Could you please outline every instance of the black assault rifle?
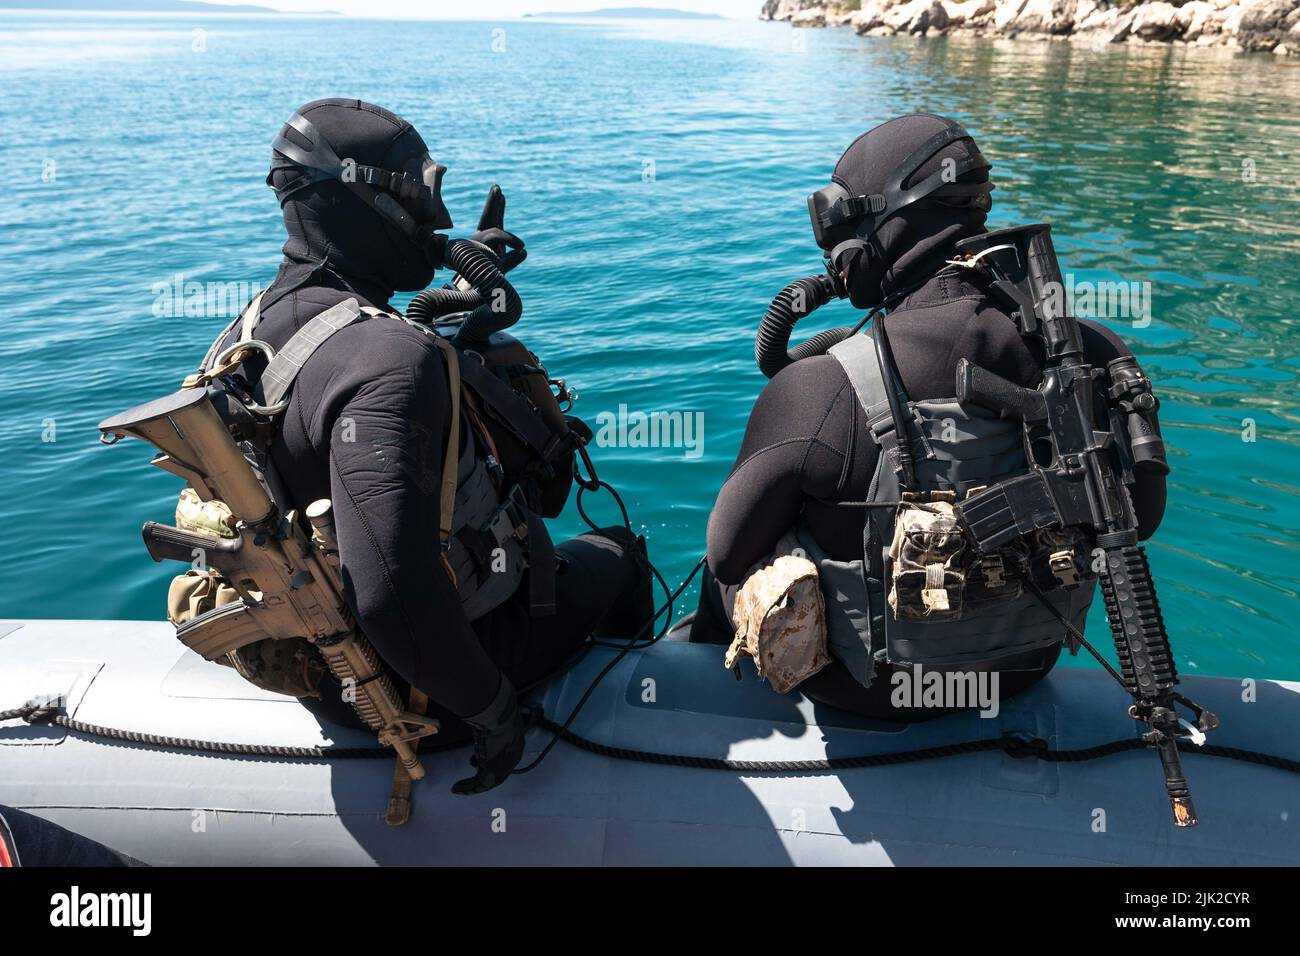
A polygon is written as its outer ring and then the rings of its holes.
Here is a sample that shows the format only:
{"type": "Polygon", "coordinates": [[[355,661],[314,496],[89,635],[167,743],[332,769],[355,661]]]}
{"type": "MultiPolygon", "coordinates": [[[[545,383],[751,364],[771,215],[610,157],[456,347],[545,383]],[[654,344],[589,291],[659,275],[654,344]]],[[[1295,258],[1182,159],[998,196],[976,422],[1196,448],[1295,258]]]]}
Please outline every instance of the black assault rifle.
{"type": "MultiPolygon", "coordinates": [[[[1137,522],[1128,488],[1138,470],[1168,473],[1155,416],[1158,403],[1135,360],[1127,355],[1110,363],[1105,370],[1091,366],[1085,358],[1078,321],[1070,314],[1048,224],[1035,224],[987,233],[958,243],[959,253],[991,274],[993,288],[1020,326],[1021,334],[1041,341],[1046,357],[1043,381],[1037,389],[1025,389],[963,359],[957,366],[956,397],[1022,421],[1030,472],[969,497],[958,506],[962,522],[979,553],[991,552],[1015,537],[1043,528],[1079,529],[1096,542],[1094,567],[1100,578],[1105,607],[1122,670],[1122,682],[1135,701],[1129,714],[1149,726],[1142,738],[1159,752],[1176,826],[1193,826],[1197,819],[1178,753],[1179,727],[1192,728],[1175,710],[1175,701],[1185,704],[1197,718],[1196,739],[1218,726],[1218,718],[1173,690],[1178,679],[1146,554],[1137,541],[1137,522]],[[1108,374],[1111,385],[1103,397],[1093,387],[1108,374]]],[[[1074,630],[1072,647],[1083,638],[1074,630]]]]}

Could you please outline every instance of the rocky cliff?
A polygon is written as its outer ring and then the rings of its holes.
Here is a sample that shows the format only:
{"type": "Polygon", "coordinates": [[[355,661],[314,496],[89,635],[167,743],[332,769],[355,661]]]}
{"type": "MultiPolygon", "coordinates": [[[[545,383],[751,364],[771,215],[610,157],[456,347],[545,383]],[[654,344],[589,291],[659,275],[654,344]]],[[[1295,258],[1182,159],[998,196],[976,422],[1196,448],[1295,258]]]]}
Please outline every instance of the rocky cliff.
{"type": "Polygon", "coordinates": [[[859,34],[878,35],[905,34],[936,35],[959,30],[984,35],[1071,39],[1095,45],[1122,42],[1179,42],[1205,46],[1217,45],[1241,50],[1300,55],[1300,0],[1188,0],[1178,3],[1155,0],[1116,3],[1109,0],[829,0],[765,0],[759,19],[788,21],[795,27],[847,26],[859,34]]]}

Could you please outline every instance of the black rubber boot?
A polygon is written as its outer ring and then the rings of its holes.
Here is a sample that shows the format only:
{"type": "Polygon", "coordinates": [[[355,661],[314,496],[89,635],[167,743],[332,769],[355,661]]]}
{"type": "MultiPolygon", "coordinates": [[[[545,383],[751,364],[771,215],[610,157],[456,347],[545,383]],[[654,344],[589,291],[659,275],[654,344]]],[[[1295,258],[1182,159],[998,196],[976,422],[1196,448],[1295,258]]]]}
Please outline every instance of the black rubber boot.
{"type": "Polygon", "coordinates": [[[451,792],[462,795],[482,793],[503,783],[522,758],[525,742],[525,734],[530,722],[530,714],[519,707],[515,690],[503,673],[500,686],[493,701],[482,712],[462,718],[473,730],[474,754],[470,761],[477,771],[474,776],[460,780],[453,785],[451,792]]]}

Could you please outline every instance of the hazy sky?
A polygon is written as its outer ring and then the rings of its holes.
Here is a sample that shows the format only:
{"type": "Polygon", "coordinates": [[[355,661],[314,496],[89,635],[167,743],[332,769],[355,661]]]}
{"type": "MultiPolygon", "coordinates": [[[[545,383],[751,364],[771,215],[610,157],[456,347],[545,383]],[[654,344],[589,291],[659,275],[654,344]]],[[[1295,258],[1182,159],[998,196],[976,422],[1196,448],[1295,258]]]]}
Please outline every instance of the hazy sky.
{"type": "Polygon", "coordinates": [[[393,18],[419,18],[488,19],[520,16],[527,13],[546,12],[583,11],[611,7],[666,7],[747,19],[756,19],[763,0],[209,0],[209,2],[247,2],[289,11],[332,10],[348,15],[393,18]]]}

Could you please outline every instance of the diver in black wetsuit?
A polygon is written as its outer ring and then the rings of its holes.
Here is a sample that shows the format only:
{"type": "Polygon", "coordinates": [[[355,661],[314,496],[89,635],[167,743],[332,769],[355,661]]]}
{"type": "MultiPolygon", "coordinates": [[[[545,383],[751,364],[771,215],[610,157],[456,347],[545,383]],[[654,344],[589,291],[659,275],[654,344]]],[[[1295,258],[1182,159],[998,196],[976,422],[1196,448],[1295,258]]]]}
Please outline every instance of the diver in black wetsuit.
{"type": "MultiPolygon", "coordinates": [[[[341,328],[311,355],[296,378],[272,441],[270,454],[291,501],[300,508],[322,497],[332,501],[347,602],[364,633],[396,676],[429,696],[435,716],[462,718],[475,732],[477,775],[456,785],[457,792],[477,792],[503,782],[522,754],[524,722],[514,690],[536,683],[563,666],[591,633],[629,637],[651,617],[651,596],[642,543],[618,528],[584,535],[555,547],[554,614],[536,617],[530,611],[528,574],[511,596],[471,622],[439,555],[440,485],[451,416],[447,367],[430,336],[398,320],[376,317],[341,328]]],[[[313,317],[349,298],[388,312],[394,291],[424,289],[433,278],[435,257],[408,231],[394,225],[409,215],[417,238],[452,225],[438,193],[441,175],[416,129],[389,111],[355,100],[330,99],[307,104],[297,113],[356,175],[387,181],[362,199],[345,181],[316,172],[276,150],[268,179],[281,201],[288,238],[277,277],[261,297],[255,336],[278,350],[313,317]]],[[[334,719],[354,720],[337,687],[321,686],[321,699],[303,702],[334,719]]],[[[572,450],[556,467],[546,495],[562,502],[572,481],[572,450]]],[[[300,129],[284,126],[288,153],[312,146],[300,129]]],[[[475,236],[486,243],[515,236],[475,236]]],[[[462,449],[469,431],[462,415],[462,449]]],[[[233,343],[238,322],[224,340],[233,343]]]]}
{"type": "MultiPolygon", "coordinates": [[[[867,499],[880,454],[844,367],[833,356],[818,354],[787,364],[781,369],[758,396],[733,470],[720,492],[708,524],[708,570],[689,640],[723,644],[732,640],[731,608],[738,587],[753,564],[771,554],[780,537],[801,519],[824,552],[837,561],[861,560],[864,548],[864,511],[834,503],[867,499]]],[[[914,403],[953,396],[956,364],[963,357],[1023,386],[1037,387],[1043,364],[980,280],[944,267],[959,240],[984,232],[990,184],[987,167],[969,136],[948,142],[905,176],[901,186],[908,190],[946,168],[972,167],[940,190],[885,216],[860,252],[845,256],[839,281],[855,307],[866,309],[896,297],[883,320],[907,397],[914,403]]],[[[892,174],[930,140],[958,124],[930,114],[913,114],[889,121],[858,138],[839,160],[832,179],[849,197],[879,194],[887,190],[892,174]]],[[[875,659],[876,676],[865,688],[837,658],[799,687],[814,700],[882,719],[924,719],[945,711],[893,707],[889,663],[875,659]]],[[[1049,672],[1061,650],[1059,642],[1000,662],[1002,698],[1034,684],[1049,672]]],[[[1140,471],[1132,493],[1142,540],[1150,536],[1161,521],[1165,504],[1164,476],[1140,471]]],[[[1098,368],[1130,351],[1108,327],[1087,320],[1081,323],[1088,361],[1098,368]]]]}

